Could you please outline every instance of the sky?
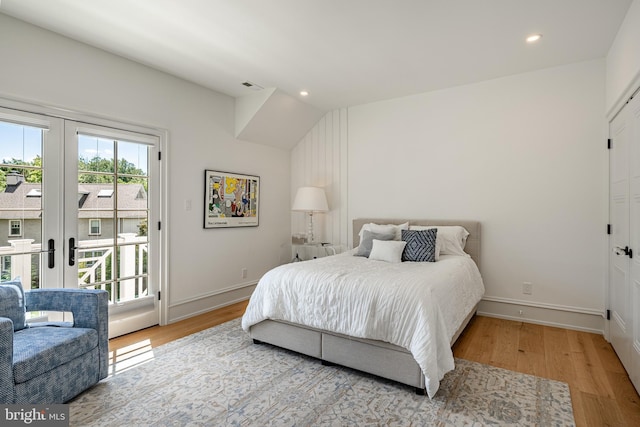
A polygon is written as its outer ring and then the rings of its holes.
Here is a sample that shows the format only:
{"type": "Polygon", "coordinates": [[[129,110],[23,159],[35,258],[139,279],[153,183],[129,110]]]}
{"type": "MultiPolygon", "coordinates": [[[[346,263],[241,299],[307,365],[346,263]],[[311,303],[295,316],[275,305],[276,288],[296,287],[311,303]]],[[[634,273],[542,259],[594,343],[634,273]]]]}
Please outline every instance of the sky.
{"type": "MultiPolygon", "coordinates": [[[[43,130],[39,128],[4,122],[0,122],[0,160],[9,160],[13,158],[29,162],[37,156],[42,156],[42,134],[43,130]]],[[[97,155],[103,158],[113,158],[114,152],[114,144],[112,140],[79,134],[78,145],[79,156],[89,160],[97,155]]],[[[118,146],[118,159],[123,158],[132,163],[146,174],[148,161],[148,148],[142,144],[119,141],[118,146]]]]}

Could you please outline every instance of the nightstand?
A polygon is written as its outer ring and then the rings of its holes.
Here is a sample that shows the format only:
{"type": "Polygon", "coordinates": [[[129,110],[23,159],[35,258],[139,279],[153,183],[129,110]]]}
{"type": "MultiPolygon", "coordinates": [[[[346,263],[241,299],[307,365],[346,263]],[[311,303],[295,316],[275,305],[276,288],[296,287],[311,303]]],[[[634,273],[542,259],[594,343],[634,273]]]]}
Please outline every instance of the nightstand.
{"type": "Polygon", "coordinates": [[[341,245],[334,245],[330,243],[301,243],[299,244],[292,244],[292,260],[293,262],[306,260],[335,255],[341,252],[341,245]]]}

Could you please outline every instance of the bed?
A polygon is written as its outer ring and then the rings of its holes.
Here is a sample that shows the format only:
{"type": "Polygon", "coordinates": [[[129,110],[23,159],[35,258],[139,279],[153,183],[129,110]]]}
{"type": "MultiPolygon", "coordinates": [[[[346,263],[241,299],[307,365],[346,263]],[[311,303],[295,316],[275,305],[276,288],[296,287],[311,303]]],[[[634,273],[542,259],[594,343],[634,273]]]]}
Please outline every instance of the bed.
{"type": "Polygon", "coordinates": [[[242,320],[242,326],[257,343],[268,343],[320,359],[324,363],[337,364],[403,383],[415,388],[416,392],[433,397],[444,374],[454,368],[452,346],[473,316],[484,291],[479,269],[480,261],[480,223],[475,221],[376,219],[362,218],[353,221],[353,245],[356,249],[360,241],[360,230],[364,224],[410,224],[411,229],[428,226],[461,226],[469,232],[461,255],[442,255],[437,262],[412,262],[390,263],[354,256],[355,249],[338,255],[276,267],[264,275],[253,294],[242,320]]]}

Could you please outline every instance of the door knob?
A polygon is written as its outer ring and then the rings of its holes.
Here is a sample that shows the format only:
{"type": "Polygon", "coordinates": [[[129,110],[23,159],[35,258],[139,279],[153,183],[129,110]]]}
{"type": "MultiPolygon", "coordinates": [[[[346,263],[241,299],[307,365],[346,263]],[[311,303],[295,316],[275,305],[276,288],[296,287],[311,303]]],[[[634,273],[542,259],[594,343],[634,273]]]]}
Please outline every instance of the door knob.
{"type": "Polygon", "coordinates": [[[55,266],[55,256],[54,258],[55,252],[55,244],[54,239],[49,239],[48,242],[48,251],[47,249],[48,257],[48,268],[53,269],[55,266]]]}
{"type": "Polygon", "coordinates": [[[74,266],[75,264],[76,249],[78,249],[78,248],[75,244],[75,238],[70,238],[69,241],[69,249],[68,260],[69,266],[74,266]]]}
{"type": "Polygon", "coordinates": [[[632,258],[632,249],[631,249],[627,246],[626,246],[623,248],[619,246],[616,246],[614,250],[614,251],[616,254],[617,255],[622,255],[629,256],[629,258],[632,258]]]}

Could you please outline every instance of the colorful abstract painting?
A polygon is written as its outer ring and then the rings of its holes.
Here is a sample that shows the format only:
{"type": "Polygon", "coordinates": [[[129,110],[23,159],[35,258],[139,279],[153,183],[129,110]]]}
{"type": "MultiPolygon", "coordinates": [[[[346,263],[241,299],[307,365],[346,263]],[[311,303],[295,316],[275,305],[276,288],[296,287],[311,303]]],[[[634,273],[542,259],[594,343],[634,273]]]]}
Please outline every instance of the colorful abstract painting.
{"type": "Polygon", "coordinates": [[[259,177],[255,176],[209,170],[205,170],[205,179],[204,228],[244,227],[251,226],[258,226],[259,220],[259,177]]]}

